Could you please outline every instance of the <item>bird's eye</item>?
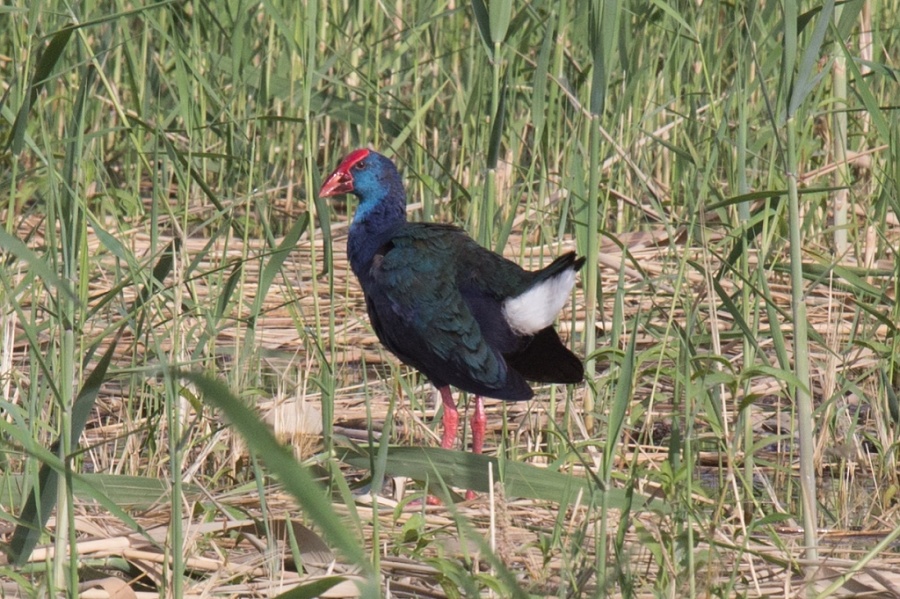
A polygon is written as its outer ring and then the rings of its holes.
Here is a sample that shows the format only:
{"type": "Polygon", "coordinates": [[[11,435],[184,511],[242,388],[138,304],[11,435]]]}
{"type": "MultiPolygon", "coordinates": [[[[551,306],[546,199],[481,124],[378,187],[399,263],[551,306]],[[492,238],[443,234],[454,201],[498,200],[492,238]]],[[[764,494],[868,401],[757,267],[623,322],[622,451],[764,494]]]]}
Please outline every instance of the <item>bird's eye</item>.
{"type": "Polygon", "coordinates": [[[362,170],[366,168],[367,164],[365,160],[359,160],[354,166],[354,168],[358,170],[362,170]]]}

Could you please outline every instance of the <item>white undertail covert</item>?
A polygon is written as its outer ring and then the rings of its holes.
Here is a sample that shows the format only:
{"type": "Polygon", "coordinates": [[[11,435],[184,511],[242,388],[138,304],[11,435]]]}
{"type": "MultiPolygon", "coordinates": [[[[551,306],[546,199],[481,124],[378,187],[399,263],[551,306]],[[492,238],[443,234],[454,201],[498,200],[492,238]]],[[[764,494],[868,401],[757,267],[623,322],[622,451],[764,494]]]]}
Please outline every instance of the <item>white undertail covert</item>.
{"type": "Polygon", "coordinates": [[[569,269],[552,278],[543,281],[533,286],[518,296],[507,299],[503,304],[502,311],[507,322],[514,331],[520,334],[529,335],[534,334],[552,324],[568,299],[575,282],[575,270],[569,269]]]}

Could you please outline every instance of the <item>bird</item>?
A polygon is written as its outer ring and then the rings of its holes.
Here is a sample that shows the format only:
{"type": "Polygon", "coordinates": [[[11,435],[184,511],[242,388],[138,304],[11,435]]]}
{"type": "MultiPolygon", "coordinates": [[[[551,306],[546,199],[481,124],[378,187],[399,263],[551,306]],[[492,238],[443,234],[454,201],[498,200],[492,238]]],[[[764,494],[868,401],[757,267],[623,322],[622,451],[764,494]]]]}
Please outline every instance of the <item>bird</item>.
{"type": "Polygon", "coordinates": [[[399,171],[389,158],[368,148],[352,150],[324,180],[318,194],[322,199],[351,193],[360,200],[348,230],[347,252],[350,265],[363,291],[370,322],[380,342],[402,362],[420,371],[438,389],[443,405],[441,448],[453,449],[458,435],[459,414],[450,386],[475,395],[471,422],[472,452],[482,454],[486,429],[483,397],[512,401],[530,400],[535,394],[528,382],[577,384],[585,378],[582,361],[563,344],[552,324],[568,299],[585,259],[572,252],[561,255],[544,268],[532,272],[475,242],[462,228],[450,224],[406,221],[406,192],[399,171]]]}

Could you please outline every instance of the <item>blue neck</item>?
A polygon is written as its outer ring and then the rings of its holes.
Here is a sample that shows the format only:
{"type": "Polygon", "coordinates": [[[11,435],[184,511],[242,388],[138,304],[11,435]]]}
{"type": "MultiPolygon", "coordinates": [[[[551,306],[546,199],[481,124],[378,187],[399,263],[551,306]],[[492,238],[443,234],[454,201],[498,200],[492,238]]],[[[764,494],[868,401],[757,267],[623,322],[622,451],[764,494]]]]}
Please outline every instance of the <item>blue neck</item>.
{"type": "Polygon", "coordinates": [[[406,223],[406,205],[405,192],[401,188],[388,191],[375,198],[368,194],[361,201],[351,223],[348,239],[348,256],[353,270],[361,280],[367,275],[374,255],[388,241],[398,227],[406,223]]]}

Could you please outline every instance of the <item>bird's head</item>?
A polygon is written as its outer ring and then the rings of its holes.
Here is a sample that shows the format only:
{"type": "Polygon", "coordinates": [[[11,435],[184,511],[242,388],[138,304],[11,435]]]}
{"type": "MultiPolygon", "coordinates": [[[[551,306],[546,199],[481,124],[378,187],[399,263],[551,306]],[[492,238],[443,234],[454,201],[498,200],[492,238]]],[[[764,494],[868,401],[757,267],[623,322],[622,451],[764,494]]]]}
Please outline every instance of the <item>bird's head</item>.
{"type": "Polygon", "coordinates": [[[325,180],[319,192],[321,198],[351,193],[357,196],[360,202],[354,218],[354,223],[368,222],[383,225],[405,219],[406,196],[399,173],[391,160],[376,152],[366,149],[357,149],[346,156],[340,164],[325,180]]]}
{"type": "Polygon", "coordinates": [[[362,203],[377,202],[399,191],[401,199],[405,202],[399,173],[393,163],[383,155],[367,149],[357,149],[346,156],[340,164],[325,180],[319,192],[319,197],[330,197],[350,193],[356,195],[362,203]]]}

